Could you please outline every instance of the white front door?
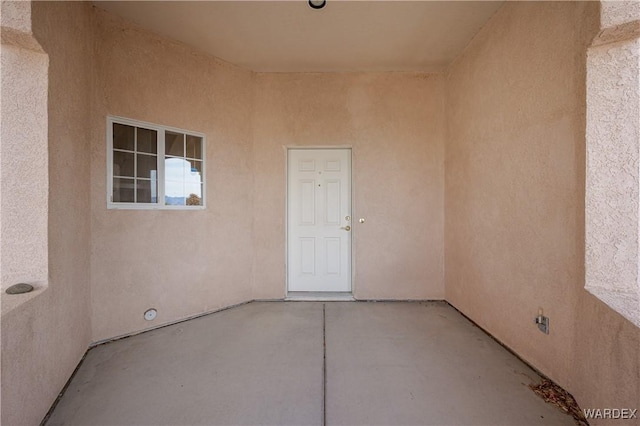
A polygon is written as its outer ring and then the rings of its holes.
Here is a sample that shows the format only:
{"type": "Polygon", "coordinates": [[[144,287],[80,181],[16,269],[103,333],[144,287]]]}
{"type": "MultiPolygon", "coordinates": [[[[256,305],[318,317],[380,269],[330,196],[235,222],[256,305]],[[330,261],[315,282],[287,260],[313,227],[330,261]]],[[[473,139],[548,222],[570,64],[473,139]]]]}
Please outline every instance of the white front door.
{"type": "Polygon", "coordinates": [[[351,292],[351,229],[352,225],[351,210],[351,149],[289,149],[288,155],[288,290],[292,292],[351,292]]]}

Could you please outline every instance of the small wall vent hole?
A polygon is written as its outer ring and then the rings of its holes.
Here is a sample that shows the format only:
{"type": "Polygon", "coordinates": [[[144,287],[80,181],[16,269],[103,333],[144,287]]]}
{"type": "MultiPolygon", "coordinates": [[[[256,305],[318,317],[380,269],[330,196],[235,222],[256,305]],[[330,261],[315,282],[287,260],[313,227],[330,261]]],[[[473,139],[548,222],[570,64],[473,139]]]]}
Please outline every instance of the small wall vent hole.
{"type": "Polygon", "coordinates": [[[150,321],[154,320],[156,318],[157,314],[157,310],[152,308],[145,311],[144,316],[145,320],[150,321]]]}

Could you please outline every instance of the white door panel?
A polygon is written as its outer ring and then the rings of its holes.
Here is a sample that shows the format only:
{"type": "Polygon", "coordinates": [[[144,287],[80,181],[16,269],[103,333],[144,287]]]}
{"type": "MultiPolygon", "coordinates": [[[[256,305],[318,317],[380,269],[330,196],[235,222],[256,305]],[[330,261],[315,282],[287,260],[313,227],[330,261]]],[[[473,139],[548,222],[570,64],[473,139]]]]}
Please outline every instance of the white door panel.
{"type": "Polygon", "coordinates": [[[290,149],[288,153],[288,291],[327,292],[351,292],[351,153],[350,149],[290,149]]]}

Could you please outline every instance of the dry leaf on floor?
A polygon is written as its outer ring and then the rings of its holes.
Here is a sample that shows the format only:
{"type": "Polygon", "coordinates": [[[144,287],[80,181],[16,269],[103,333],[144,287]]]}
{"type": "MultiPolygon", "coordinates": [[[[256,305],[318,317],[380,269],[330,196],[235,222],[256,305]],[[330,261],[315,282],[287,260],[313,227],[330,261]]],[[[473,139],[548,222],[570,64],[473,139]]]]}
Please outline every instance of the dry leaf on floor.
{"type": "Polygon", "coordinates": [[[575,400],[572,395],[565,390],[548,379],[543,379],[540,384],[530,384],[529,387],[546,402],[554,405],[573,417],[577,426],[589,426],[589,425],[582,411],[575,400]]]}

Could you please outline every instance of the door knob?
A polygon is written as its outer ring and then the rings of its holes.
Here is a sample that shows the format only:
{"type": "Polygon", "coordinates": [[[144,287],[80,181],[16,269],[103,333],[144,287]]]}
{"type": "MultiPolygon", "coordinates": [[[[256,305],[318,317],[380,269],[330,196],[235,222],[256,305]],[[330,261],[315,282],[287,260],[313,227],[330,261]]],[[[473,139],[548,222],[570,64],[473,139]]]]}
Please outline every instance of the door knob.
{"type": "Polygon", "coordinates": [[[343,229],[347,231],[350,231],[351,227],[348,225],[344,227],[341,227],[341,229],[343,229]]]}

